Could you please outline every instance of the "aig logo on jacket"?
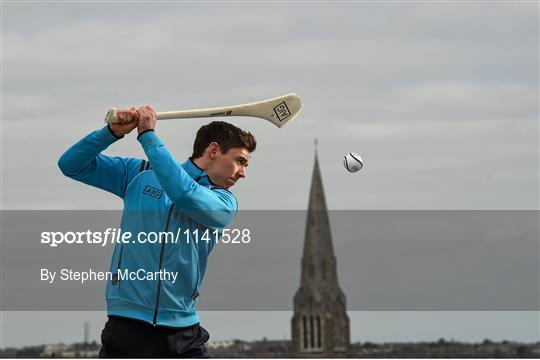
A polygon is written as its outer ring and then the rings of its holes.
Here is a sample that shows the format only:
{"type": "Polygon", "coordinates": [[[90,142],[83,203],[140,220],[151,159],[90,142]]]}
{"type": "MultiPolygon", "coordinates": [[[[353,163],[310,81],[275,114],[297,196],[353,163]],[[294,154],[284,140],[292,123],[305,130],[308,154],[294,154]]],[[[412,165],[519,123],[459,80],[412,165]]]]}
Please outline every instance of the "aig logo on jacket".
{"type": "Polygon", "coordinates": [[[144,188],[143,193],[144,194],[153,197],[157,199],[160,199],[162,195],[163,191],[163,190],[155,188],[151,186],[148,185],[144,188]]]}

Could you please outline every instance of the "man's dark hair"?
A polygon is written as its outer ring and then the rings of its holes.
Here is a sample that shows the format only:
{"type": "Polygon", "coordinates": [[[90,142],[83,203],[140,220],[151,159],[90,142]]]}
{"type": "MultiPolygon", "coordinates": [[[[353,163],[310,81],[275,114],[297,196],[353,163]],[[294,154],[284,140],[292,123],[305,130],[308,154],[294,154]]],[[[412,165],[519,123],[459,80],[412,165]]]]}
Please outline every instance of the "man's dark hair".
{"type": "Polygon", "coordinates": [[[194,142],[192,158],[194,159],[202,156],[204,151],[210,143],[215,142],[219,144],[221,153],[227,153],[232,148],[246,148],[250,153],[254,151],[256,147],[256,141],[254,137],[250,132],[246,132],[235,126],[226,122],[220,121],[214,121],[201,127],[198,131],[194,142]]]}

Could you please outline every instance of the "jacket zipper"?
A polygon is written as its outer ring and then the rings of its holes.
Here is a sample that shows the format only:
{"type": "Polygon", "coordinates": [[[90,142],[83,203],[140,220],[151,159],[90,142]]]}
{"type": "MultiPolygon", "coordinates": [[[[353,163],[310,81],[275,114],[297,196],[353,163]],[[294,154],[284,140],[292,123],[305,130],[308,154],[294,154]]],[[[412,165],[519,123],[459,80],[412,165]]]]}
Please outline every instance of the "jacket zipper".
{"type": "Polygon", "coordinates": [[[118,273],[121,269],[121,262],[123,251],[123,245],[122,243],[121,247],[118,260],[117,266],[117,270],[116,274],[114,274],[113,278],[112,285],[119,285],[120,283],[120,281],[118,277],[118,273]]]}
{"type": "MultiPolygon", "coordinates": [[[[156,301],[153,318],[153,326],[157,326],[156,322],[157,318],[157,314],[158,310],[160,297],[161,283],[161,278],[158,279],[157,290],[156,301]]],[[[161,271],[162,264],[165,244],[166,243],[162,241],[161,246],[159,261],[159,267],[158,271],[161,271]]],[[[165,227],[164,232],[168,231],[169,224],[174,204],[172,204],[169,209],[169,210],[165,227]]]]}
{"type": "MultiPolygon", "coordinates": [[[[199,255],[198,251],[199,251],[198,245],[194,245],[197,250],[196,257],[197,261],[196,270],[196,284],[194,289],[190,297],[190,301],[195,301],[198,297],[199,296],[198,289],[199,283],[198,285],[199,279],[199,255]]],[[[199,176],[195,180],[198,184],[199,182],[203,176],[199,176]]]]}
{"type": "Polygon", "coordinates": [[[191,293],[190,301],[195,301],[199,295],[198,291],[199,273],[199,259],[198,250],[196,255],[197,257],[196,277],[196,284],[192,294],[191,293]]]}

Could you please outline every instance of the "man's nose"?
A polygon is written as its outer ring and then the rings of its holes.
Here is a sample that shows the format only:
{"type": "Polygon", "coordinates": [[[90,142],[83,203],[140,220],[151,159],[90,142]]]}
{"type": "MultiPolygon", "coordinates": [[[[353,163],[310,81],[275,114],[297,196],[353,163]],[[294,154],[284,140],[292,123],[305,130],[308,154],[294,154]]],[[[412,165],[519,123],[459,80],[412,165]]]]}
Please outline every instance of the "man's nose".
{"type": "Polygon", "coordinates": [[[238,174],[240,178],[245,178],[246,176],[246,170],[244,166],[242,166],[239,171],[238,174]]]}

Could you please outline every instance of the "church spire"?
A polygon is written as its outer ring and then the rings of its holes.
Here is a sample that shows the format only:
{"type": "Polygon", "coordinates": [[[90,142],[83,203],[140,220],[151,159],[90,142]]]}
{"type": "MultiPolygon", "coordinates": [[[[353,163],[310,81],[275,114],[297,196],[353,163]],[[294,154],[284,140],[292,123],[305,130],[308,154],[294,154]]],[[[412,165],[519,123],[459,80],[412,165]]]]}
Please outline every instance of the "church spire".
{"type": "Polygon", "coordinates": [[[349,324],[349,319],[346,313],[346,298],[339,286],[337,272],[337,265],[332,243],[330,226],[315,140],[315,156],[308,205],[303,254],[301,264],[301,280],[300,287],[294,296],[294,315],[291,321],[292,329],[292,350],[291,357],[347,357],[350,345],[349,324]]]}

